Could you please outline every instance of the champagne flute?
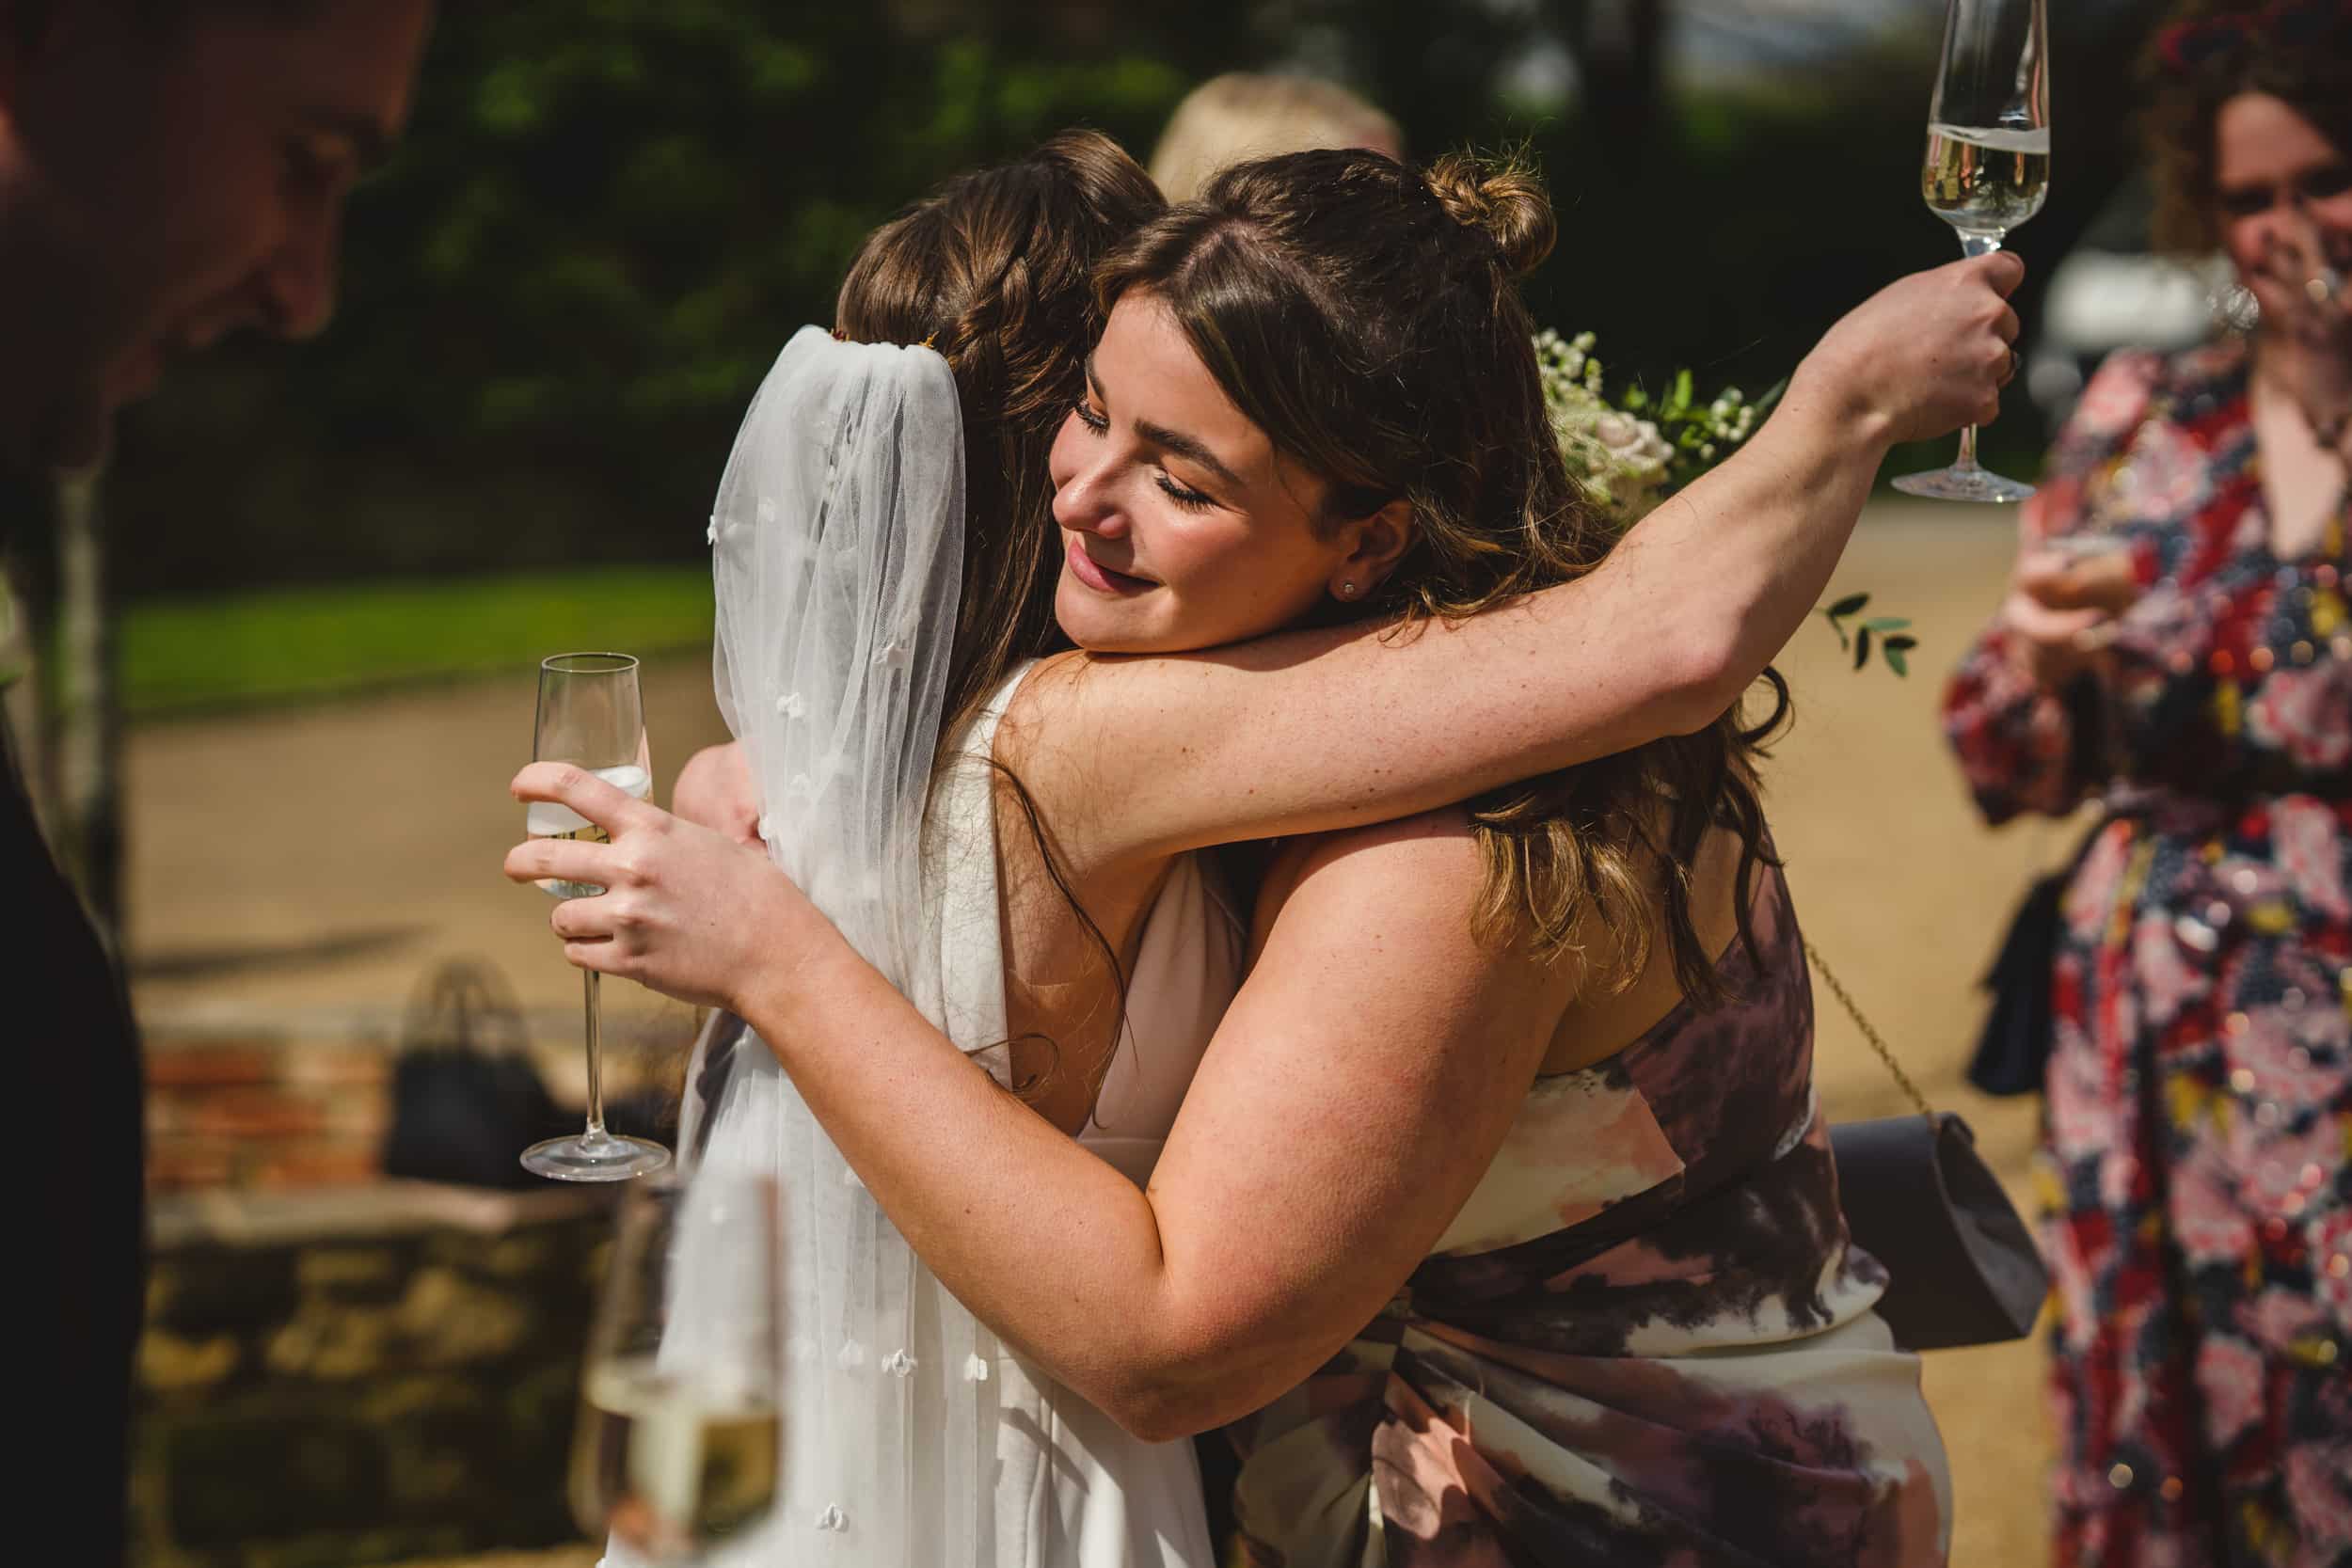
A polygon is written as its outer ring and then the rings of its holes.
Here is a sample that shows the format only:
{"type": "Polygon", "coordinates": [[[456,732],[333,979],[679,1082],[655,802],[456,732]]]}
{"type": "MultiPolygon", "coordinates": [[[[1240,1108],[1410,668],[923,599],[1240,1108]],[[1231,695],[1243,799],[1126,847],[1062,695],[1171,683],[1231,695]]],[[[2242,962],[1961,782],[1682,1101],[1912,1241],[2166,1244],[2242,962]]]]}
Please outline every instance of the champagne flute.
{"type": "MultiPolygon", "coordinates": [[[[2045,0],[1949,0],[1937,82],[1931,100],[1922,190],[1928,207],[1958,231],[1964,254],[1974,257],[1999,249],[2008,230],[2036,215],[2045,199],[2050,148],[2045,0]]],[[[1976,461],[1977,431],[1973,425],[1962,431],[1958,456],[1951,467],[1894,479],[1896,489],[1921,497],[1994,503],[2016,502],[2033,494],[2033,486],[1991,473],[1976,461]]]]}
{"type": "MultiPolygon", "coordinates": [[[[571,762],[640,800],[650,795],[651,773],[636,657],[613,653],[588,652],[559,655],[541,661],[532,758],[571,762]]],[[[523,1152],[520,1163],[536,1175],[561,1180],[601,1181],[624,1180],[660,1169],[670,1162],[669,1151],[654,1142],[609,1133],[604,1126],[601,1072],[599,974],[586,970],[583,974],[587,1097],[586,1124],[582,1133],[543,1141],[523,1152]]],[[[529,837],[610,842],[607,832],[559,802],[531,802],[526,823],[529,837]]],[[[599,895],[606,890],[595,885],[543,879],[540,888],[559,899],[599,895]]]]}
{"type": "Polygon", "coordinates": [[[662,1568],[696,1562],[721,1544],[739,1540],[772,1511],[781,1470],[778,1339],[782,1307],[774,1181],[705,1165],[691,1179],[673,1171],[640,1183],[628,1194],[591,1334],[571,1463],[570,1494],[576,1519],[588,1533],[610,1535],[662,1568]],[[684,1282],[691,1282],[696,1312],[689,1324],[672,1322],[671,1312],[684,1282]]]}

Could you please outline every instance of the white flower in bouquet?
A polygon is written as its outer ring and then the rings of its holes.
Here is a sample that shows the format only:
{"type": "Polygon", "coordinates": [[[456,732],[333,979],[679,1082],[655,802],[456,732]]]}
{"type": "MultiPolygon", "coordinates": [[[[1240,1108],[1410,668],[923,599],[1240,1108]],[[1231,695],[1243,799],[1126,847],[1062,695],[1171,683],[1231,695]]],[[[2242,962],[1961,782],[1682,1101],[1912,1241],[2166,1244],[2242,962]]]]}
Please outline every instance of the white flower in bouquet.
{"type": "MultiPolygon", "coordinates": [[[[1753,404],[1736,388],[1701,402],[1689,371],[1678,372],[1666,394],[1655,397],[1635,385],[1613,401],[1607,394],[1592,332],[1565,338],[1547,328],[1533,339],[1546,410],[1566,470],[1618,531],[1629,528],[1667,497],[1708,470],[1746,440],[1777,396],[1779,388],[1753,404]]],[[[1869,602],[1867,594],[1848,594],[1821,611],[1860,670],[1877,648],[1897,675],[1906,673],[1906,655],[1917,644],[1900,617],[1871,617],[1849,635],[1845,623],[1861,614],[1869,602]]]]}
{"type": "Polygon", "coordinates": [[[1734,388],[1702,406],[1693,399],[1689,372],[1678,375],[1669,395],[1654,401],[1637,386],[1613,402],[1604,390],[1601,363],[1595,356],[1596,335],[1586,331],[1567,340],[1548,328],[1534,339],[1540,382],[1566,469],[1619,528],[1629,527],[1656,504],[1724,457],[1754,430],[1757,410],[1734,388]]]}

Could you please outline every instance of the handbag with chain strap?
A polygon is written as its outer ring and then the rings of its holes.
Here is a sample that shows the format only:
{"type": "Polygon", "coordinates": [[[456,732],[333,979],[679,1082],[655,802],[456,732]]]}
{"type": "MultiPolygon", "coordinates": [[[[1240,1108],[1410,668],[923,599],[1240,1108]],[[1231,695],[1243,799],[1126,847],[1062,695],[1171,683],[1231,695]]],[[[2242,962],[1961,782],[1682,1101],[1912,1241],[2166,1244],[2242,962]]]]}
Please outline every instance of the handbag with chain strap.
{"type": "Polygon", "coordinates": [[[1876,1310],[1902,1347],[1918,1351],[2003,1342],[2029,1334],[2048,1291],[2048,1275],[2031,1236],[1998,1180],[1978,1153],[1970,1128],[1959,1115],[1932,1109],[1809,941],[1805,951],[1817,971],[1918,1112],[1915,1115],[1832,1125],[1831,1144],[1850,1239],[1885,1266],[1892,1279],[1876,1310]]]}

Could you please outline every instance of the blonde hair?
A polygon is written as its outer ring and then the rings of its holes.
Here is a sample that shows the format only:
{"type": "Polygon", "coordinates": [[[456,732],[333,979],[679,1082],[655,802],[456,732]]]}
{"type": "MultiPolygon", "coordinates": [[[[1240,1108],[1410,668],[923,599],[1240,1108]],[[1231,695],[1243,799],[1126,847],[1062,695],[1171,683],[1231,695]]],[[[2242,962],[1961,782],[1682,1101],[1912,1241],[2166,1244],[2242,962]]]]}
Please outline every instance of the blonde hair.
{"type": "Polygon", "coordinates": [[[1380,110],[1338,85],[1307,75],[1234,73],[1217,76],[1196,88],[1177,106],[1153,152],[1149,171],[1169,202],[1179,203],[1196,198],[1218,171],[1239,162],[1297,151],[1367,146],[1401,158],[1405,141],[1396,122],[1380,110]]]}

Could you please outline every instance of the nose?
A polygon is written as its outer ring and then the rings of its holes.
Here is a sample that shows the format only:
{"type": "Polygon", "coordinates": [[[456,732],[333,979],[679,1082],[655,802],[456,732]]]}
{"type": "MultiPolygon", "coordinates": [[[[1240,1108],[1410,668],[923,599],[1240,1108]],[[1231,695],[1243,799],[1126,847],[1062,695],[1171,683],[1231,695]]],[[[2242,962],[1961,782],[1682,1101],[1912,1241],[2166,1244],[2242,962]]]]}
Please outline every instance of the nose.
{"type": "Polygon", "coordinates": [[[340,205],[329,202],[293,229],[282,245],[264,261],[257,281],[265,325],[276,336],[303,341],[318,335],[331,320],[337,300],[340,231],[340,205]]]}
{"type": "Polygon", "coordinates": [[[1114,464],[1107,452],[1093,461],[1080,462],[1063,475],[1053,499],[1052,510],[1057,522],[1064,528],[1104,537],[1119,537],[1128,530],[1123,513],[1114,503],[1109,480],[1114,464]]]}

